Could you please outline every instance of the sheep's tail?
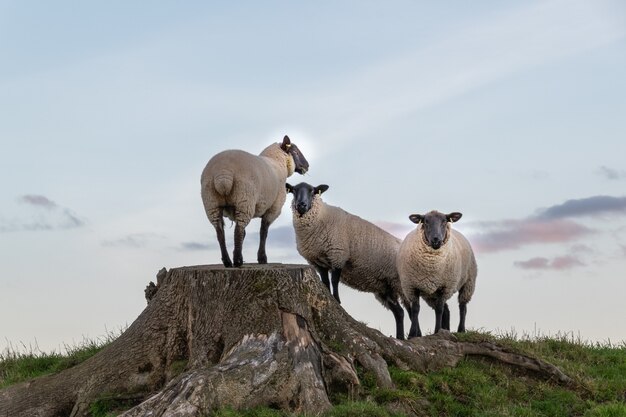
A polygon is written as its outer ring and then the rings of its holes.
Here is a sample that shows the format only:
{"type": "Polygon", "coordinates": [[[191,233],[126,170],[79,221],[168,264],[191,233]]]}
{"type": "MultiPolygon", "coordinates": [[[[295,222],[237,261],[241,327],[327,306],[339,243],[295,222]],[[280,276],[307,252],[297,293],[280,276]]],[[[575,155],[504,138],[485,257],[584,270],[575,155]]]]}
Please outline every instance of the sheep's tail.
{"type": "Polygon", "coordinates": [[[232,189],[233,185],[233,173],[229,171],[222,171],[214,176],[213,181],[216,192],[223,196],[229,195],[232,189]]]}

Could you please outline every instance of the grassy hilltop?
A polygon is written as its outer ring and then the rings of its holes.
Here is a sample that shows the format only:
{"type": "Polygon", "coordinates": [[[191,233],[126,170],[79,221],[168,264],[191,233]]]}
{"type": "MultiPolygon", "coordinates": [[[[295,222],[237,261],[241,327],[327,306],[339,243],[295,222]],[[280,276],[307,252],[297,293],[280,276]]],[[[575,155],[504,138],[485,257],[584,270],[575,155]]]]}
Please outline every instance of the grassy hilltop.
{"type": "MultiPolygon", "coordinates": [[[[515,351],[534,355],[558,366],[577,382],[574,387],[564,387],[485,360],[477,359],[465,359],[455,368],[424,374],[391,367],[390,371],[396,389],[377,388],[373,376],[364,373],[359,376],[363,386],[351,393],[337,394],[333,397],[334,407],[324,415],[330,417],[370,416],[375,417],[418,416],[515,416],[523,417],[544,416],[626,417],[626,342],[618,345],[589,343],[566,336],[529,338],[512,335],[493,336],[489,334],[472,332],[458,336],[464,340],[484,340],[495,341],[515,351]]],[[[86,341],[79,346],[66,348],[65,354],[53,353],[6,351],[0,355],[0,388],[38,376],[63,370],[89,358],[111,341],[110,337],[100,341],[86,341]]],[[[103,398],[92,404],[93,417],[113,416],[133,405],[108,398],[103,398]]],[[[247,411],[220,410],[211,415],[218,417],[280,417],[289,415],[277,410],[261,408],[247,411]]]]}

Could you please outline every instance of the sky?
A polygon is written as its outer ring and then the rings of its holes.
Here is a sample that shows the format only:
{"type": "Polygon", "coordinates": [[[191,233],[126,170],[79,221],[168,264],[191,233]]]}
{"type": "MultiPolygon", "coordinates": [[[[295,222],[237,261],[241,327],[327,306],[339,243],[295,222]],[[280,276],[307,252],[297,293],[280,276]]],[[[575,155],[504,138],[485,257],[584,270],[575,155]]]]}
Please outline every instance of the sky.
{"type": "MultiPolygon", "coordinates": [[[[143,290],[159,269],[221,262],[215,234],[205,215],[200,196],[200,174],[211,156],[225,149],[241,149],[257,154],[287,134],[311,163],[308,174],[289,178],[290,183],[329,184],[323,200],[376,223],[402,239],[414,227],[407,216],[432,210],[464,213],[456,226],[473,244],[479,268],[475,296],[468,306],[467,326],[471,329],[532,335],[568,334],[590,341],[625,341],[626,238],[626,4],[620,0],[479,2],[354,1],[336,2],[48,2],[0,0],[0,280],[0,349],[33,347],[48,352],[124,329],[146,308],[143,290]]],[[[394,316],[369,295],[341,286],[342,306],[354,317],[387,334],[394,334],[394,316]]],[[[306,263],[296,251],[289,197],[278,220],[270,227],[267,248],[269,262],[306,263]]],[[[243,260],[255,263],[260,220],[249,224],[243,260]]],[[[432,333],[435,317],[428,307],[420,315],[422,329],[432,333]]],[[[451,324],[459,322],[455,296],[451,302],[451,324]]],[[[232,251],[232,227],[227,227],[227,241],[232,251]]]]}

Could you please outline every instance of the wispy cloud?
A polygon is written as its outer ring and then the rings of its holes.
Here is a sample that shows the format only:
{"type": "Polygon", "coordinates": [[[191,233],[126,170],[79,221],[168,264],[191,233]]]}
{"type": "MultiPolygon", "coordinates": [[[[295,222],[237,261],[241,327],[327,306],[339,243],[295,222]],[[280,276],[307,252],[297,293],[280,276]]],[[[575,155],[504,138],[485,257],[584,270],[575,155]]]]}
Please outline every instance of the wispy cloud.
{"type": "Polygon", "coordinates": [[[42,195],[38,195],[28,194],[29,195],[24,195],[18,198],[19,202],[39,207],[41,207],[52,210],[58,207],[57,204],[46,197],[42,195]]]}
{"type": "Polygon", "coordinates": [[[626,179],[626,170],[619,170],[615,169],[605,166],[601,166],[597,171],[598,174],[603,177],[609,180],[615,180],[626,179]]]}
{"type": "Polygon", "coordinates": [[[153,233],[135,233],[133,234],[129,234],[120,238],[114,239],[104,240],[101,242],[102,246],[107,247],[116,247],[139,248],[143,248],[148,246],[152,241],[157,240],[164,239],[164,236],[153,233]]]}
{"type": "Polygon", "coordinates": [[[541,210],[534,217],[545,220],[560,219],[572,217],[595,216],[599,216],[611,214],[626,215],[626,197],[598,196],[593,196],[588,198],[578,199],[574,199],[568,200],[561,204],[555,205],[541,210]]]}
{"type": "Polygon", "coordinates": [[[189,241],[191,242],[182,242],[180,245],[180,250],[191,251],[200,251],[209,250],[214,248],[214,245],[207,243],[193,242],[189,241]]]}
{"type": "Polygon", "coordinates": [[[516,73],[605,45],[624,37],[626,30],[603,4],[581,0],[569,1],[568,0],[532,2],[521,7],[512,7],[502,13],[468,25],[461,25],[443,38],[384,62],[378,66],[367,68],[339,87],[307,101],[319,107],[321,112],[328,111],[328,102],[343,103],[341,113],[332,108],[341,123],[332,123],[334,137],[358,139],[362,132],[425,108],[445,101],[516,73]]]}
{"type": "Polygon", "coordinates": [[[374,221],[373,223],[384,230],[393,235],[403,240],[409,232],[415,228],[415,225],[411,223],[407,220],[406,224],[384,221],[374,221]]]}
{"type": "Polygon", "coordinates": [[[570,249],[570,253],[580,255],[584,254],[585,255],[595,254],[597,252],[595,249],[588,245],[582,244],[574,244],[570,249]]]}
{"type": "Polygon", "coordinates": [[[518,261],[514,262],[515,266],[522,269],[535,270],[567,270],[578,267],[582,267],[587,265],[576,257],[569,255],[561,256],[550,259],[543,257],[536,257],[523,261],[518,261]]]}
{"type": "Polygon", "coordinates": [[[0,233],[5,232],[36,231],[63,230],[79,228],[84,226],[85,222],[69,208],[62,207],[44,195],[28,194],[17,198],[18,203],[28,206],[29,210],[21,210],[19,217],[11,219],[0,218],[0,233]]]}

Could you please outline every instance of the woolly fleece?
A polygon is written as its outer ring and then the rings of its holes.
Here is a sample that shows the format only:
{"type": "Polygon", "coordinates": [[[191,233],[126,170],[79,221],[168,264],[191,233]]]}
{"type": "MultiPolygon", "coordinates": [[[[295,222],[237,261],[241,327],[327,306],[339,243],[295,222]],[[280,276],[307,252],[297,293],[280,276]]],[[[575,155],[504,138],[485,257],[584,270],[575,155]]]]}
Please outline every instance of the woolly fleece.
{"type": "Polygon", "coordinates": [[[406,236],[399,250],[397,260],[397,266],[405,296],[411,301],[415,300],[414,289],[420,290],[420,294],[429,305],[434,308],[434,295],[440,290],[445,301],[450,299],[455,292],[459,291],[459,303],[466,303],[470,301],[474,291],[477,272],[477,267],[473,251],[467,239],[459,232],[451,228],[449,222],[448,227],[447,239],[442,247],[436,250],[427,245],[423,236],[422,224],[418,226],[406,236]]]}
{"type": "Polygon", "coordinates": [[[262,217],[271,224],[279,216],[286,199],[285,180],[294,173],[295,164],[292,156],[282,150],[279,143],[274,143],[263,150],[259,156],[240,150],[229,150],[216,154],[207,164],[201,176],[201,194],[208,219],[212,224],[217,225],[222,221],[220,207],[225,207],[223,215],[245,227],[252,218],[262,217]]]}
{"type": "Polygon", "coordinates": [[[330,269],[341,269],[341,281],[357,290],[374,293],[382,303],[378,295],[390,293],[394,299],[404,299],[396,266],[396,257],[400,244],[400,240],[377,226],[340,208],[324,203],[318,194],[313,199],[311,209],[301,217],[292,203],[293,223],[295,229],[298,252],[312,265],[330,269]]]}

